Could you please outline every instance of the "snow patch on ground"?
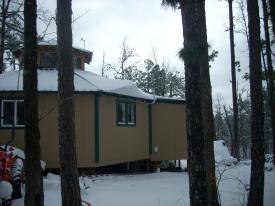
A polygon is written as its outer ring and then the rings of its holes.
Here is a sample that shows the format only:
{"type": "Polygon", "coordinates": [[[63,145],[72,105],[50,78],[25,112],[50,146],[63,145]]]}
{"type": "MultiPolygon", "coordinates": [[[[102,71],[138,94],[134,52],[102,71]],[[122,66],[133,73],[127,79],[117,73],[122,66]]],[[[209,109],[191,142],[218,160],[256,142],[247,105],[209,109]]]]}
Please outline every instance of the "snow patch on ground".
{"type": "Polygon", "coordinates": [[[218,141],[214,141],[214,146],[215,160],[216,164],[221,165],[225,165],[229,166],[237,163],[237,159],[232,157],[229,152],[228,148],[226,146],[224,141],[222,140],[216,140],[218,141]]]}
{"type": "MultiPolygon", "coordinates": [[[[189,185],[187,172],[161,172],[155,173],[133,175],[129,174],[125,175],[107,175],[85,176],[79,178],[82,199],[89,202],[94,206],[167,206],[189,206],[189,185]]],[[[217,183],[222,206],[246,205],[247,196],[249,191],[250,171],[251,161],[242,161],[237,164],[235,159],[230,155],[228,150],[223,141],[215,141],[215,159],[217,163],[216,168],[217,183]]],[[[61,206],[61,195],[60,176],[49,173],[44,179],[44,184],[45,206],[61,206]]],[[[274,194],[275,186],[275,170],[269,171],[266,170],[265,177],[265,183],[264,206],[274,206],[275,198],[274,194]]],[[[23,199],[13,201],[13,206],[23,206],[23,199]]],[[[187,168],[187,160],[180,160],[181,168],[187,168]]],[[[271,163],[272,159],[266,162],[271,163]]]]}
{"type": "MultiPolygon", "coordinates": [[[[151,206],[189,206],[189,197],[188,172],[161,172],[157,173],[132,175],[109,175],[80,177],[80,182],[82,199],[89,202],[94,206],[151,206]]],[[[228,167],[226,166],[219,166],[217,169],[217,176],[220,181],[218,185],[221,201],[223,206],[244,205],[248,193],[250,174],[250,165],[240,163],[236,165],[228,167]]],[[[61,206],[60,176],[49,173],[44,179],[45,206],[61,206]]],[[[274,170],[265,174],[265,187],[264,206],[274,206],[275,199],[274,192],[275,172],[274,170]]],[[[13,206],[23,206],[23,199],[14,201],[13,206]]]]}
{"type": "Polygon", "coordinates": [[[185,171],[187,171],[187,160],[181,160],[180,162],[182,170],[185,171]]]}

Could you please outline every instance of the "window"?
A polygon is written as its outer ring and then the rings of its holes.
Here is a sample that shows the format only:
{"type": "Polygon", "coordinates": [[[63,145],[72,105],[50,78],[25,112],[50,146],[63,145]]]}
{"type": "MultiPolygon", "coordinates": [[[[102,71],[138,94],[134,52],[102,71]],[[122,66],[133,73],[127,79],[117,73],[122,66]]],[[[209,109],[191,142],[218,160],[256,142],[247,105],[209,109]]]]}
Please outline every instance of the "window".
{"type": "Polygon", "coordinates": [[[23,127],[24,125],[24,104],[23,100],[2,100],[1,109],[1,113],[3,118],[1,120],[1,127],[12,127],[14,123],[15,128],[16,127],[23,127]]]}
{"type": "Polygon", "coordinates": [[[57,60],[57,54],[55,53],[43,53],[42,55],[41,53],[40,59],[40,63],[39,67],[42,68],[56,68],[57,60]]]}
{"type": "Polygon", "coordinates": [[[124,126],[135,126],[136,122],[136,116],[135,118],[136,113],[135,108],[135,103],[130,101],[119,100],[118,102],[117,100],[117,125],[124,126]]]}
{"type": "Polygon", "coordinates": [[[78,69],[82,69],[82,59],[79,57],[77,57],[76,60],[76,66],[74,66],[78,69]]]}
{"type": "Polygon", "coordinates": [[[128,103],[127,105],[126,103],[127,109],[127,123],[133,125],[135,124],[135,107],[134,103],[128,103]]]}

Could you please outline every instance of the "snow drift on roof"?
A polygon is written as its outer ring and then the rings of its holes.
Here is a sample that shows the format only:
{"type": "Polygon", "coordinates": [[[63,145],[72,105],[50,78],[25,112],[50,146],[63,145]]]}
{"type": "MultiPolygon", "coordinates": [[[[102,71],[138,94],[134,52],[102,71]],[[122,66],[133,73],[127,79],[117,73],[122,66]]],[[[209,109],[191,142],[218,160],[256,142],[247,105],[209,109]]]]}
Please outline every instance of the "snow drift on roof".
{"type": "MultiPolygon", "coordinates": [[[[84,92],[94,92],[99,91],[114,94],[122,95],[149,100],[153,100],[154,96],[150,94],[144,92],[138,88],[134,82],[128,80],[110,79],[103,77],[91,72],[76,69],[74,72],[74,81],[75,91],[84,92]]],[[[0,75],[0,91],[23,91],[23,71],[19,70],[11,71],[0,75]]],[[[57,92],[58,88],[58,74],[57,70],[38,70],[38,91],[51,92],[57,92]]]]}
{"type": "MultiPolygon", "coordinates": [[[[37,45],[44,46],[57,46],[57,40],[53,39],[49,39],[51,40],[41,40],[37,42],[37,45]]],[[[79,47],[73,46],[73,48],[87,53],[93,53],[90,51],[79,47]]]]}

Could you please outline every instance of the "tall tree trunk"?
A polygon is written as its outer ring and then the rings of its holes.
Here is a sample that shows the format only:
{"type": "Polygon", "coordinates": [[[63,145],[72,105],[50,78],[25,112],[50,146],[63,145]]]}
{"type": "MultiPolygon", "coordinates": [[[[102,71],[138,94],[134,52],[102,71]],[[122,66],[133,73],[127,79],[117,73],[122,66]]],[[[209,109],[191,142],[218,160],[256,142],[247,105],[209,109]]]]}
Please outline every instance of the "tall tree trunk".
{"type": "Polygon", "coordinates": [[[229,8],[229,14],[230,34],[230,41],[231,61],[231,69],[232,85],[232,89],[233,109],[233,127],[234,139],[233,144],[234,152],[233,156],[239,160],[240,156],[239,155],[239,143],[238,124],[238,110],[237,93],[236,78],[235,59],[235,51],[234,46],[235,48],[234,35],[233,11],[232,4],[233,0],[228,0],[229,8]]]}
{"type": "Polygon", "coordinates": [[[25,129],[25,175],[26,179],[25,196],[25,205],[32,206],[44,206],[43,182],[42,171],[40,161],[40,137],[38,115],[38,103],[37,80],[37,43],[36,34],[37,30],[36,25],[36,13],[37,9],[36,0],[26,0],[24,6],[24,33],[24,50],[25,48],[24,57],[24,95],[25,129]]]}
{"type": "MultiPolygon", "coordinates": [[[[203,131],[205,147],[205,159],[206,173],[207,183],[208,205],[219,205],[217,193],[216,181],[215,170],[214,147],[215,132],[213,112],[212,101],[212,97],[210,77],[209,68],[208,45],[207,47],[201,47],[201,55],[199,63],[200,70],[201,92],[201,105],[202,111],[203,127],[203,131]]],[[[202,36],[202,43],[207,46],[207,34],[206,23],[204,23],[201,28],[202,36]]],[[[206,22],[205,15],[205,8],[202,11],[202,16],[205,17],[200,20],[206,22]]]]}
{"type": "Polygon", "coordinates": [[[250,78],[251,105],[251,135],[252,139],[251,158],[252,160],[251,169],[250,188],[248,200],[248,206],[263,206],[264,186],[264,148],[263,125],[263,99],[262,90],[261,67],[261,54],[260,23],[258,1],[256,0],[247,0],[248,21],[249,29],[249,56],[250,78]]]}
{"type": "MultiPolygon", "coordinates": [[[[200,77],[201,85],[201,102],[203,122],[203,128],[205,148],[205,161],[207,182],[208,190],[207,188],[208,198],[208,205],[216,206],[220,204],[219,203],[217,194],[216,179],[215,170],[214,147],[215,131],[214,122],[212,102],[212,95],[210,77],[209,68],[208,47],[201,47],[201,55],[199,63],[200,68],[200,72],[201,78],[200,77]]],[[[205,22],[202,28],[203,38],[204,45],[208,44],[207,43],[207,33],[206,24],[205,22]]],[[[205,15],[205,10],[203,10],[202,16],[205,18],[201,20],[206,22],[205,15]]]]}
{"type": "Polygon", "coordinates": [[[269,0],[270,10],[271,19],[272,23],[272,26],[274,38],[275,38],[275,0],[269,0]]]}
{"type": "Polygon", "coordinates": [[[227,110],[225,106],[223,106],[224,111],[225,113],[225,117],[226,125],[227,125],[230,136],[231,146],[231,154],[232,156],[234,152],[233,145],[233,141],[234,143],[233,138],[233,136],[231,127],[229,117],[227,110]]]}
{"type": "Polygon", "coordinates": [[[203,123],[201,99],[202,92],[201,89],[201,72],[202,70],[201,65],[208,57],[207,48],[208,48],[206,31],[205,10],[205,0],[181,0],[181,7],[184,42],[184,59],[185,67],[186,89],[187,134],[188,150],[188,166],[189,182],[190,204],[192,206],[206,205],[208,203],[207,184],[205,161],[205,146],[203,128],[203,123]]]}
{"type": "Polygon", "coordinates": [[[75,128],[75,117],[73,95],[74,97],[74,79],[72,45],[72,31],[71,24],[72,22],[71,15],[72,17],[71,0],[57,0],[57,39],[58,43],[57,50],[57,63],[59,71],[58,74],[58,96],[59,114],[58,118],[59,126],[59,146],[60,150],[59,154],[60,160],[61,185],[62,201],[63,206],[81,206],[81,200],[78,176],[76,153],[75,128]]]}
{"type": "MultiPolygon", "coordinates": [[[[266,0],[262,0],[264,18],[264,26],[266,53],[267,62],[268,76],[268,87],[269,87],[268,91],[271,115],[271,125],[272,129],[273,149],[273,156],[275,157],[275,111],[274,92],[274,86],[273,73],[272,58],[271,54],[270,37],[269,33],[268,16],[268,12],[266,0]]],[[[274,157],[273,160],[274,165],[275,163],[275,159],[274,157]]]]}
{"type": "Polygon", "coordinates": [[[205,162],[207,179],[208,193],[208,205],[219,205],[217,193],[216,181],[215,170],[214,147],[215,132],[214,123],[213,111],[212,104],[212,98],[211,87],[210,76],[209,72],[208,59],[205,59],[199,62],[202,64],[200,65],[201,73],[201,102],[203,122],[203,127],[205,147],[205,162]]]}

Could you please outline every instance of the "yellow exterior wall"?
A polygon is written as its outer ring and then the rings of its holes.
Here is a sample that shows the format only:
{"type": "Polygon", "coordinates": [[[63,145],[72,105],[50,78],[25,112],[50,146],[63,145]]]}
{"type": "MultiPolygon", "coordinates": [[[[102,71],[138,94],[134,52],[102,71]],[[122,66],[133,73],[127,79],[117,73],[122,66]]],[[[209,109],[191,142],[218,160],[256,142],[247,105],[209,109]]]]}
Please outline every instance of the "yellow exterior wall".
{"type": "Polygon", "coordinates": [[[100,116],[99,121],[100,125],[99,138],[100,151],[99,149],[99,162],[97,166],[107,165],[145,159],[149,159],[148,127],[148,103],[140,101],[136,101],[136,126],[132,127],[122,126],[116,126],[116,102],[119,98],[108,96],[100,96],[99,103],[100,116]]]}
{"type": "MultiPolygon", "coordinates": [[[[153,152],[151,157],[149,153],[149,124],[148,103],[143,101],[136,100],[136,126],[132,127],[118,126],[116,123],[116,103],[120,98],[103,95],[99,96],[99,162],[95,163],[95,99],[94,94],[76,94],[74,98],[75,102],[75,115],[77,153],[78,167],[97,167],[151,158],[153,160],[166,160],[187,159],[186,131],[185,126],[185,105],[181,104],[159,103],[152,104],[152,140],[153,152]],[[155,146],[158,146],[158,152],[154,151],[155,146]]],[[[41,143],[41,159],[46,162],[48,168],[59,168],[58,136],[58,124],[57,120],[58,116],[57,97],[57,93],[39,93],[39,110],[41,143]]],[[[15,134],[14,146],[24,149],[24,129],[16,129],[15,134]]],[[[0,129],[0,144],[6,142],[11,136],[11,129],[0,129]]],[[[17,97],[18,94],[8,93],[0,93],[0,97],[17,97]]]]}
{"type": "MultiPolygon", "coordinates": [[[[41,152],[41,159],[46,162],[48,168],[58,168],[59,166],[58,134],[58,117],[57,96],[56,92],[52,94],[39,94],[39,118],[41,119],[39,123],[40,132],[41,140],[40,138],[41,152]]],[[[74,97],[75,103],[75,119],[76,133],[77,155],[78,167],[93,167],[94,165],[94,96],[92,95],[78,95],[78,94],[74,97]]],[[[15,129],[15,141],[11,144],[24,150],[24,129],[15,129]]],[[[10,137],[11,129],[0,129],[0,144],[6,142],[10,137]]],[[[12,97],[17,95],[7,94],[9,95],[4,94],[4,95],[1,94],[2,98],[4,96],[12,97]]]]}
{"type": "Polygon", "coordinates": [[[156,102],[152,107],[152,154],[151,159],[156,161],[163,160],[172,160],[187,159],[187,144],[186,127],[186,123],[185,104],[180,104],[162,103],[156,102]]]}
{"type": "MultiPolygon", "coordinates": [[[[74,98],[75,104],[75,118],[76,140],[77,159],[78,167],[93,167],[94,159],[94,123],[94,95],[83,95],[77,94],[74,98]]],[[[42,159],[46,161],[47,167],[51,168],[55,168],[59,167],[59,161],[58,138],[58,117],[57,98],[57,94],[41,94],[39,100],[39,112],[40,116],[44,116],[49,111],[54,108],[55,109],[44,118],[40,122],[41,144],[42,150],[42,159]]]]}

